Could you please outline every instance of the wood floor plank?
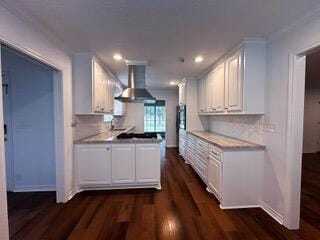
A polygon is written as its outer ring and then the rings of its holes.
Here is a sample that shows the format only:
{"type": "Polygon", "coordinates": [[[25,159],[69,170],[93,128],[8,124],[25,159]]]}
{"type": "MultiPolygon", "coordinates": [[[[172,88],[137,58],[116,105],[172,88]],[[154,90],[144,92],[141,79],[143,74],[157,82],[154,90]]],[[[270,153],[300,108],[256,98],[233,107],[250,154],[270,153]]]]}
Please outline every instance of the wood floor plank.
{"type": "Polygon", "coordinates": [[[320,154],[310,154],[304,155],[302,181],[301,214],[301,230],[291,231],[280,225],[261,209],[221,210],[217,199],[206,191],[206,186],[189,165],[185,164],[176,149],[167,149],[165,158],[161,163],[161,178],[162,190],[150,189],[117,190],[101,191],[88,191],[79,193],[66,204],[55,204],[55,192],[29,193],[8,193],[8,202],[10,233],[10,239],[33,240],[43,239],[52,240],[98,240],[103,239],[126,240],[178,240],[225,240],[235,239],[246,240],[270,240],[274,239],[307,240],[320,240],[320,154]]]}

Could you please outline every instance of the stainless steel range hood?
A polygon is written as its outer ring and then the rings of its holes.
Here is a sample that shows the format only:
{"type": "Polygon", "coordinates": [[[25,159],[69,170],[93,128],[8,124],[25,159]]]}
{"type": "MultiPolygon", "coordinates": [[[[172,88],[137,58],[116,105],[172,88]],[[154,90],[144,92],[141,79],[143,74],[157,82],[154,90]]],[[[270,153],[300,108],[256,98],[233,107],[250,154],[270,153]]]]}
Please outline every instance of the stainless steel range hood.
{"type": "Polygon", "coordinates": [[[117,97],[114,98],[122,102],[143,102],[147,100],[156,100],[145,88],[145,75],[146,66],[144,65],[132,65],[128,64],[129,71],[128,72],[128,88],[127,88],[117,97]]]}

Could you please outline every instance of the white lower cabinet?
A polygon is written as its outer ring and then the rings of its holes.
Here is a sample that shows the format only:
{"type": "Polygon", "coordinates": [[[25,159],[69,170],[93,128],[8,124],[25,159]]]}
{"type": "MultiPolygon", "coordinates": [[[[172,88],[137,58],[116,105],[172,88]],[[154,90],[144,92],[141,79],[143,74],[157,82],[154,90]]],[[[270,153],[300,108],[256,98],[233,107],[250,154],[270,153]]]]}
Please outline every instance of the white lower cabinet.
{"type": "Polygon", "coordinates": [[[160,176],[160,143],[148,143],[130,144],[122,143],[112,144],[108,145],[104,144],[75,144],[75,151],[76,182],[80,189],[106,189],[150,187],[160,189],[161,187],[160,176]]]}
{"type": "Polygon", "coordinates": [[[209,159],[208,166],[208,176],[207,183],[209,191],[211,191],[216,195],[219,200],[221,196],[220,188],[221,190],[221,174],[222,168],[221,170],[222,165],[220,161],[219,161],[214,158],[210,157],[209,159]]]}
{"type": "Polygon", "coordinates": [[[135,181],[135,145],[133,144],[115,144],[113,145],[112,146],[112,183],[134,183],[135,181]]]}
{"type": "Polygon", "coordinates": [[[139,144],[136,148],[136,182],[142,183],[145,182],[159,182],[160,180],[160,146],[157,144],[139,144]]]}
{"type": "Polygon", "coordinates": [[[111,147],[108,145],[95,145],[88,144],[84,145],[78,145],[76,153],[77,165],[77,178],[78,184],[83,185],[109,184],[111,183],[111,147]]]}
{"type": "Polygon", "coordinates": [[[263,150],[259,149],[233,149],[223,150],[208,142],[192,134],[188,133],[187,139],[188,153],[188,160],[195,171],[207,186],[207,190],[215,195],[220,202],[220,207],[223,209],[259,207],[261,197],[262,171],[262,162],[264,154],[263,150]]]}

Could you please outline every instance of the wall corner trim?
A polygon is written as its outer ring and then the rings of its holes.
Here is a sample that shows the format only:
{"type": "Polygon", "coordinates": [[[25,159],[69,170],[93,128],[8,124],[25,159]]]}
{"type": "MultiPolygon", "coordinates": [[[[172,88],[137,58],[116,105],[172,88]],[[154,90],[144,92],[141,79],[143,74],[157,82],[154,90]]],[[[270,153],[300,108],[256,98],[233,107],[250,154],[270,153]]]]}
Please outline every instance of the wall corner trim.
{"type": "Polygon", "coordinates": [[[265,202],[261,201],[260,203],[260,207],[274,219],[279,223],[282,225],[283,225],[283,216],[267,204],[265,202]]]}

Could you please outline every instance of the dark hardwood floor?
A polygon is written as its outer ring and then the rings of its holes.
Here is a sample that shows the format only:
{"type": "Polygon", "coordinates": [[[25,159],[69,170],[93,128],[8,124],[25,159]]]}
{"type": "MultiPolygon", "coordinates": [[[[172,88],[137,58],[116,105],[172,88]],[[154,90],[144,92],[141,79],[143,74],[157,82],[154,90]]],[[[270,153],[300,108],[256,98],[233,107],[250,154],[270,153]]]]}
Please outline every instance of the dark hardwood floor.
{"type": "Polygon", "coordinates": [[[151,189],[135,190],[97,191],[85,192],[78,194],[66,204],[55,204],[55,193],[50,192],[44,193],[8,193],[9,207],[10,235],[12,239],[34,240],[39,239],[73,239],[77,240],[104,239],[132,239],[137,240],[150,239],[209,239],[213,240],[228,239],[304,239],[311,240],[320,238],[320,162],[319,155],[306,156],[303,165],[303,181],[301,223],[301,229],[297,231],[290,231],[277,223],[263,211],[259,209],[221,210],[215,198],[206,192],[205,186],[190,167],[183,162],[174,148],[166,151],[166,158],[162,163],[162,191],[151,189]]]}

